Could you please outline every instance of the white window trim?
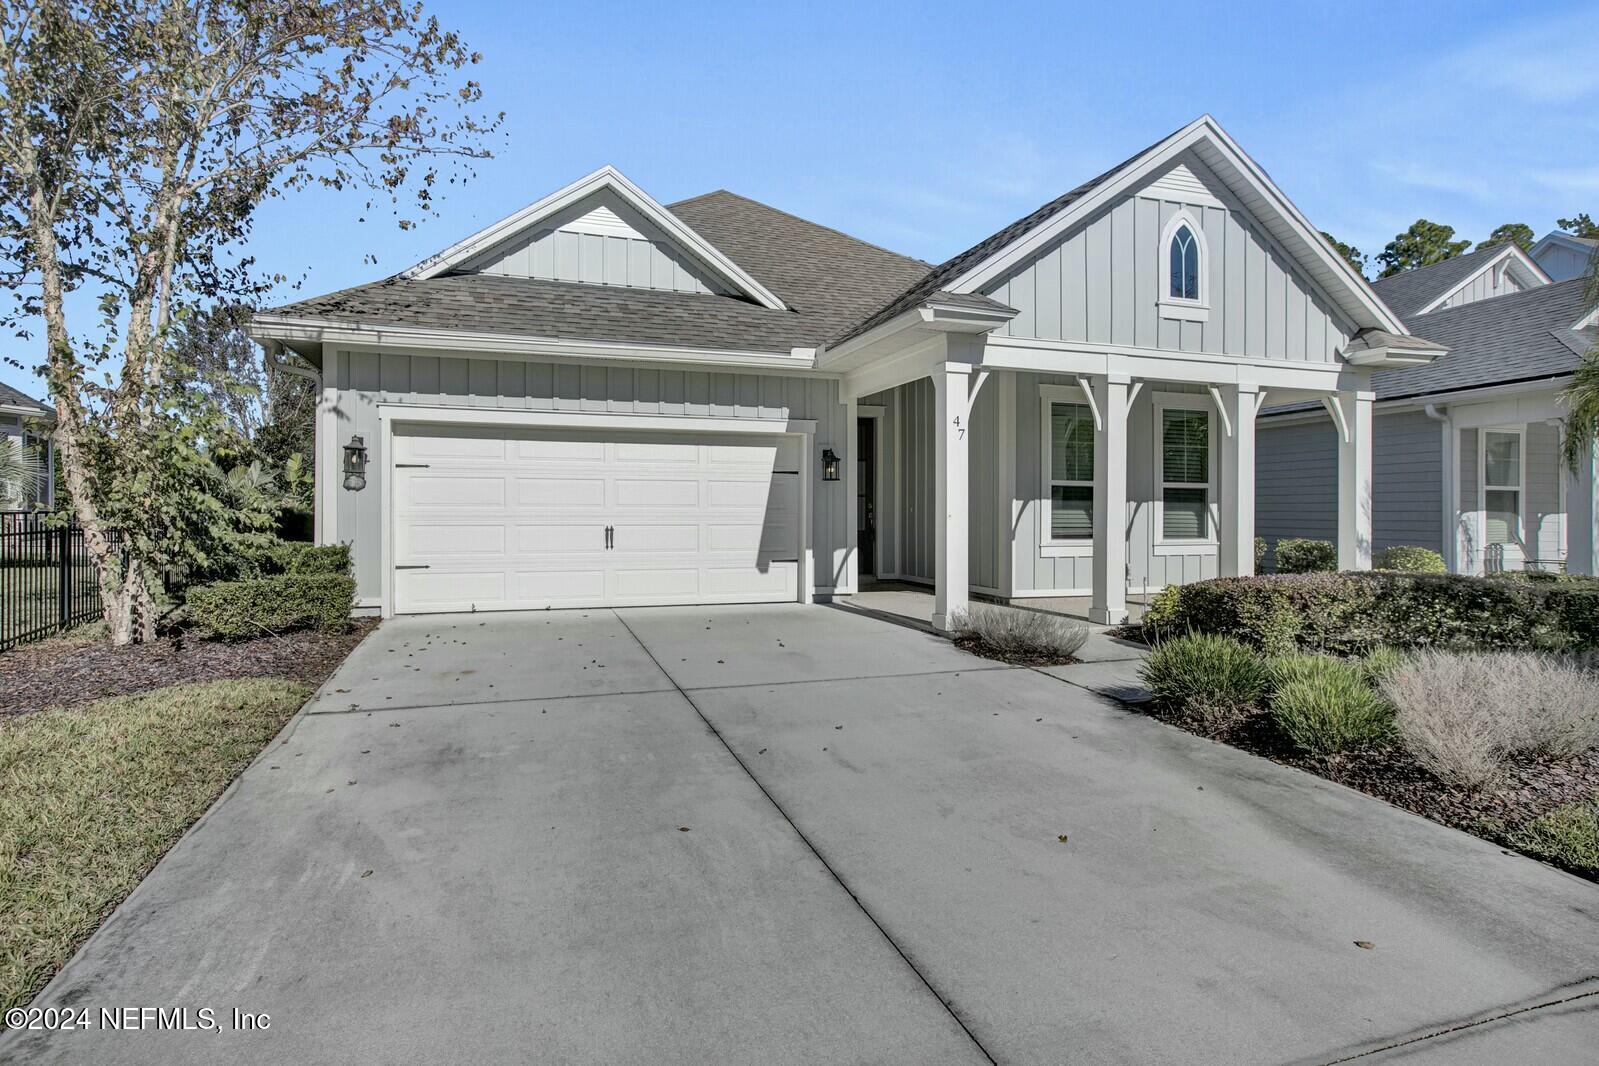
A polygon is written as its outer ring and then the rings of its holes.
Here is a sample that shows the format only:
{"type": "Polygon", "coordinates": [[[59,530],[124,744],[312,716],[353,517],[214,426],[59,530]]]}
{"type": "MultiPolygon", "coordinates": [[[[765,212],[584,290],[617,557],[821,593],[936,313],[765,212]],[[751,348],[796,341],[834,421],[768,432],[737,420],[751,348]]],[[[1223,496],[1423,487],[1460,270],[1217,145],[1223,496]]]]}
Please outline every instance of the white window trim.
{"type": "Polygon", "coordinates": [[[1180,554],[1219,554],[1219,533],[1220,523],[1218,489],[1219,450],[1218,445],[1218,419],[1212,399],[1209,395],[1157,392],[1152,397],[1153,408],[1152,429],[1155,491],[1151,509],[1155,535],[1152,547],[1153,554],[1157,556],[1180,554]],[[1164,474],[1163,435],[1163,413],[1166,409],[1199,411],[1207,414],[1208,439],[1207,456],[1206,510],[1210,535],[1203,538],[1167,538],[1164,533],[1164,492],[1167,487],[1197,487],[1193,482],[1166,482],[1164,474]]]}
{"type": "Polygon", "coordinates": [[[1525,424],[1481,427],[1478,434],[1478,497],[1482,515],[1481,548],[1486,550],[1490,545],[1487,536],[1487,492],[1492,491],[1514,491],[1517,495],[1517,507],[1515,527],[1511,534],[1513,540],[1501,546],[1515,548],[1525,558],[1527,554],[1525,517],[1527,497],[1527,428],[1525,424]],[[1512,435],[1518,438],[1519,486],[1491,485],[1487,482],[1486,446],[1488,434],[1512,435]]]}
{"type": "MultiPolygon", "coordinates": [[[[1039,384],[1038,388],[1040,417],[1040,496],[1039,541],[1041,557],[1091,557],[1093,553],[1093,537],[1055,539],[1052,529],[1052,487],[1055,483],[1052,473],[1051,406],[1055,403],[1085,404],[1092,407],[1092,399],[1080,385],[1039,384]]],[[[1093,486],[1093,506],[1097,508],[1102,505],[1097,466],[1093,486]]],[[[1067,482],[1074,485],[1082,482],[1067,482]]]]}
{"type": "Polygon", "coordinates": [[[1163,318],[1191,321],[1208,321],[1210,288],[1209,284],[1210,262],[1208,247],[1202,226],[1192,212],[1184,208],[1174,213],[1162,230],[1157,258],[1158,284],[1157,290],[1159,314],[1163,318]],[[1193,234],[1198,247],[1199,265],[1198,300],[1190,300],[1171,296],[1171,242],[1177,230],[1186,224],[1193,234]]]}

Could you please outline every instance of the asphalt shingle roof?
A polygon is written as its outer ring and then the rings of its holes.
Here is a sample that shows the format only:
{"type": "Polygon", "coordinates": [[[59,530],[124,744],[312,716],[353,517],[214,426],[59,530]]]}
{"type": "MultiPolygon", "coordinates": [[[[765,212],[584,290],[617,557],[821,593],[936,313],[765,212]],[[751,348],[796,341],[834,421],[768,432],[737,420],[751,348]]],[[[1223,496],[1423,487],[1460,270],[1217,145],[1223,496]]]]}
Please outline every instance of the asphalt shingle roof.
{"type": "Polygon", "coordinates": [[[1454,257],[1432,265],[1411,269],[1373,282],[1372,287],[1388,307],[1402,319],[1408,320],[1436,298],[1452,290],[1494,256],[1504,251],[1503,246],[1492,246],[1454,257]]]}
{"type": "Polygon", "coordinates": [[[1372,379],[1379,400],[1389,400],[1569,374],[1583,353],[1599,339],[1599,327],[1576,333],[1570,327],[1584,316],[1584,278],[1576,278],[1417,316],[1405,323],[1413,334],[1446,346],[1450,351],[1430,365],[1377,372],[1372,379]]]}
{"type": "Polygon", "coordinates": [[[53,419],[55,413],[53,409],[47,405],[4,383],[0,383],[0,404],[32,408],[38,411],[40,416],[53,419]]]}
{"type": "Polygon", "coordinates": [[[771,310],[742,298],[473,274],[446,275],[426,280],[395,277],[270,309],[267,314],[510,335],[785,353],[794,347],[816,347],[929,271],[928,265],[726,191],[718,191],[668,206],[670,211],[781,298],[790,310],[771,310]]]}

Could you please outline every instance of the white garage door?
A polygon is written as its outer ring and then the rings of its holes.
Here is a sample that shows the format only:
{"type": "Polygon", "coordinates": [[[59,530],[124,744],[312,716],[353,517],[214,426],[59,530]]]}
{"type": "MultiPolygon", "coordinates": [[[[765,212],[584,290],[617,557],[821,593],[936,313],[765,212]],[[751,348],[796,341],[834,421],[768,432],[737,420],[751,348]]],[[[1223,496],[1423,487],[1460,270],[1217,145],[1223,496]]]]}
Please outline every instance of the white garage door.
{"type": "Polygon", "coordinates": [[[791,601],[797,599],[801,511],[798,437],[520,430],[497,428],[397,427],[394,442],[393,542],[395,610],[400,613],[569,607],[791,601]]]}

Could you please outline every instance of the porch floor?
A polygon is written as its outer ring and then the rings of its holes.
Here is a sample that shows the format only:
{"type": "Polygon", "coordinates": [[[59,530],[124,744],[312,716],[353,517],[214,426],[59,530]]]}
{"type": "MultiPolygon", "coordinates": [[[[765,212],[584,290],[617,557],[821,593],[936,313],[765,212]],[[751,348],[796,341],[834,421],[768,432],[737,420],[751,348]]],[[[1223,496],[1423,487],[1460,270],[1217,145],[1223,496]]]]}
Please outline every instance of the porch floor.
{"type": "MultiPolygon", "coordinates": [[[[839,599],[844,605],[881,615],[891,616],[930,630],[934,603],[934,593],[930,587],[913,583],[894,581],[878,582],[862,581],[861,592],[839,599]]],[[[1012,607],[1062,615],[1087,621],[1091,604],[1090,597],[1031,597],[1011,603],[1012,607]]],[[[1144,609],[1144,597],[1128,598],[1129,623],[1140,621],[1144,609]]],[[[986,598],[973,595],[973,602],[986,602],[986,598]]],[[[1110,628],[1094,625],[1096,633],[1110,628]]]]}

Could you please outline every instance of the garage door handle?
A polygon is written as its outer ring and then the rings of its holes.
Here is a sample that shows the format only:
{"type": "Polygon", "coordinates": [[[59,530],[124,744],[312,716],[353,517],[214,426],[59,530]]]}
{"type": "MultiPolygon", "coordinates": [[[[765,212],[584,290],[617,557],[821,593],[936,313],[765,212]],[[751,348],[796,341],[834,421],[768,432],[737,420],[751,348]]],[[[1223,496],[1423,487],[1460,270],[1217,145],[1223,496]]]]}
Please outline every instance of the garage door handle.
{"type": "Polygon", "coordinates": [[[394,467],[398,469],[407,468],[429,468],[431,464],[401,463],[396,463],[394,467]]]}
{"type": "Polygon", "coordinates": [[[605,550],[611,550],[614,545],[614,527],[609,525],[605,527],[605,550]]]}
{"type": "Polygon", "coordinates": [[[427,569],[431,567],[427,564],[411,564],[407,565],[403,564],[394,566],[396,570],[408,570],[427,569]]]}

